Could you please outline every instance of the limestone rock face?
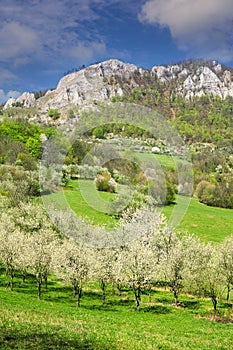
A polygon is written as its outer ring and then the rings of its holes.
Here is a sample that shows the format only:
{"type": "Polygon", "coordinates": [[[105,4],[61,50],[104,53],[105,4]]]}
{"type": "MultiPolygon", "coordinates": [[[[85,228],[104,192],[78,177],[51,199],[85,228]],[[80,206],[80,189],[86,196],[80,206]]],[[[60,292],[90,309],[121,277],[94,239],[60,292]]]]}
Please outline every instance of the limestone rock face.
{"type": "Polygon", "coordinates": [[[36,101],[35,97],[33,93],[25,92],[24,93],[17,98],[18,99],[10,98],[4,106],[4,110],[5,109],[12,107],[18,103],[23,107],[33,107],[36,105],[36,101]]]}
{"type": "Polygon", "coordinates": [[[233,96],[233,70],[222,65],[215,61],[189,61],[172,65],[153,66],[150,70],[140,68],[135,65],[126,63],[116,59],[106,61],[94,64],[77,72],[69,74],[60,79],[56,89],[47,91],[45,95],[37,99],[33,93],[26,92],[16,99],[10,98],[4,106],[5,110],[18,102],[24,107],[36,107],[37,111],[35,118],[46,121],[48,120],[48,109],[58,109],[64,117],[70,109],[81,111],[85,109],[94,108],[96,104],[103,102],[108,103],[113,97],[122,96],[128,91],[133,88],[148,87],[148,84],[158,82],[164,85],[164,89],[168,85],[173,89],[172,93],[176,94],[180,94],[187,99],[208,94],[225,98],[228,96],[233,96]]]}
{"type": "Polygon", "coordinates": [[[122,77],[129,80],[132,74],[138,70],[137,66],[125,63],[115,59],[93,65],[80,71],[68,75],[62,78],[59,82],[56,89],[50,92],[47,92],[45,96],[38,101],[39,105],[44,111],[53,108],[59,109],[64,108],[69,105],[83,108],[91,105],[97,101],[100,102],[105,102],[110,100],[114,96],[120,96],[124,94],[122,88],[113,77],[122,77]]]}
{"type": "MultiPolygon", "coordinates": [[[[180,90],[186,98],[190,96],[190,90],[192,90],[194,96],[200,96],[206,94],[210,94],[215,96],[219,96],[224,99],[227,96],[233,96],[233,85],[231,81],[231,71],[225,71],[223,75],[219,77],[215,72],[208,67],[204,66],[200,67],[196,74],[193,78],[195,82],[192,85],[191,89],[184,83],[180,90]]],[[[192,79],[192,75],[188,75],[188,79],[192,79]]],[[[223,70],[218,67],[218,71],[220,72],[223,70]]]]}
{"type": "Polygon", "coordinates": [[[5,104],[3,108],[4,109],[10,108],[11,107],[15,104],[16,100],[17,99],[10,97],[12,98],[9,98],[7,102],[5,104]]]}
{"type": "Polygon", "coordinates": [[[195,88],[195,84],[191,76],[189,75],[186,79],[183,84],[183,86],[185,89],[193,91],[195,88]]]}
{"type": "Polygon", "coordinates": [[[229,71],[225,71],[223,75],[223,79],[224,85],[230,87],[232,82],[232,75],[229,71]]]}
{"type": "Polygon", "coordinates": [[[154,66],[151,70],[151,74],[162,83],[166,84],[172,81],[177,85],[176,92],[182,94],[187,100],[195,96],[201,96],[205,94],[210,94],[224,98],[227,96],[233,96],[233,75],[229,70],[223,69],[222,65],[216,62],[217,61],[208,62],[208,66],[202,65],[194,62],[177,64],[173,65],[163,66],[154,66]]]}
{"type": "Polygon", "coordinates": [[[33,93],[25,92],[15,100],[17,101],[15,102],[19,102],[23,104],[23,107],[34,107],[35,105],[36,100],[34,95],[33,93]]]}
{"type": "Polygon", "coordinates": [[[224,84],[217,76],[214,72],[207,67],[201,67],[197,70],[195,75],[188,75],[188,76],[181,87],[179,87],[179,91],[187,98],[189,98],[195,96],[201,96],[205,94],[211,94],[216,96],[217,95],[223,97],[224,84]]]}
{"type": "Polygon", "coordinates": [[[223,68],[223,66],[215,61],[211,61],[213,62],[208,62],[208,65],[195,63],[191,61],[186,67],[184,63],[174,65],[162,66],[154,66],[151,70],[151,74],[162,83],[166,84],[172,81],[177,85],[175,92],[182,94],[186,99],[189,99],[196,96],[201,96],[206,94],[210,94],[215,96],[219,96],[222,98],[229,96],[233,96],[233,76],[232,72],[223,68]]]}

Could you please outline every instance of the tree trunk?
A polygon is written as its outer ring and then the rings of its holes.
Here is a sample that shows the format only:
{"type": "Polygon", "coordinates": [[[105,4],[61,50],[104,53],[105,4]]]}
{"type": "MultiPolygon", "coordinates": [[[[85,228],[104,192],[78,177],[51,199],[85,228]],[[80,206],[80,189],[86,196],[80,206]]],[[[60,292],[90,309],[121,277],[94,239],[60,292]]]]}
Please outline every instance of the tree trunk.
{"type": "Polygon", "coordinates": [[[140,299],[138,296],[136,299],[137,310],[139,313],[140,309],[140,299]]]}
{"type": "Polygon", "coordinates": [[[102,297],[102,305],[104,305],[105,301],[105,284],[104,280],[101,280],[100,285],[101,283],[102,297]]]}
{"type": "Polygon", "coordinates": [[[48,275],[46,272],[44,275],[44,282],[45,290],[48,291],[48,275]]]}
{"type": "Polygon", "coordinates": [[[151,303],[151,285],[148,289],[148,302],[151,303]]]}
{"type": "Polygon", "coordinates": [[[77,295],[77,284],[78,286],[77,281],[75,278],[73,281],[73,296],[76,297],[77,295]]]}
{"type": "Polygon", "coordinates": [[[37,280],[38,290],[38,294],[37,292],[38,296],[38,300],[42,299],[41,298],[41,292],[42,278],[41,273],[39,273],[38,276],[37,280]]]}
{"type": "Polygon", "coordinates": [[[12,292],[13,288],[13,283],[14,273],[14,269],[11,269],[10,278],[10,289],[12,292]]]}
{"type": "Polygon", "coordinates": [[[116,285],[119,295],[121,295],[122,287],[121,283],[119,282],[117,282],[116,285]]]}
{"type": "Polygon", "coordinates": [[[80,282],[75,279],[73,281],[73,296],[76,297],[77,297],[77,307],[80,307],[80,303],[82,294],[82,282],[80,282]]]}
{"type": "Polygon", "coordinates": [[[13,283],[14,273],[14,269],[12,268],[8,268],[8,275],[10,272],[9,281],[7,285],[7,288],[10,287],[10,290],[13,291],[13,283]]]}
{"type": "Polygon", "coordinates": [[[137,287],[133,286],[133,289],[136,301],[137,310],[139,313],[140,309],[141,295],[141,290],[140,285],[137,287]]]}
{"type": "Polygon", "coordinates": [[[175,305],[178,306],[179,301],[178,298],[178,291],[177,290],[173,288],[173,293],[175,305]]]}
{"type": "Polygon", "coordinates": [[[82,294],[82,288],[83,287],[79,286],[77,292],[77,307],[80,307],[81,298],[82,294]]]}
{"type": "Polygon", "coordinates": [[[226,300],[229,301],[230,293],[231,287],[230,289],[230,285],[228,282],[227,289],[227,295],[226,300]]]}
{"type": "Polygon", "coordinates": [[[212,299],[211,297],[214,309],[214,314],[218,313],[217,312],[217,301],[216,296],[212,296],[212,299]]]}

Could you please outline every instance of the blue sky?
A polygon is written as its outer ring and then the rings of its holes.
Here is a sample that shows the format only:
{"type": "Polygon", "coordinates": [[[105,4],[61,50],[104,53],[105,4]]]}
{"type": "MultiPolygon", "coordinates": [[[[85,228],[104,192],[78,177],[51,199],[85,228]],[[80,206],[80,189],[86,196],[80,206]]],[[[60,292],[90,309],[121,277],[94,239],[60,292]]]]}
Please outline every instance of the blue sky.
{"type": "Polygon", "coordinates": [[[10,96],[16,97],[24,91],[37,91],[43,89],[55,87],[64,73],[73,68],[112,58],[117,58],[146,68],[165,63],[172,63],[186,59],[199,57],[209,59],[215,59],[233,68],[233,0],[132,0],[43,0],[1,0],[0,5],[0,102],[6,101],[10,96]]]}

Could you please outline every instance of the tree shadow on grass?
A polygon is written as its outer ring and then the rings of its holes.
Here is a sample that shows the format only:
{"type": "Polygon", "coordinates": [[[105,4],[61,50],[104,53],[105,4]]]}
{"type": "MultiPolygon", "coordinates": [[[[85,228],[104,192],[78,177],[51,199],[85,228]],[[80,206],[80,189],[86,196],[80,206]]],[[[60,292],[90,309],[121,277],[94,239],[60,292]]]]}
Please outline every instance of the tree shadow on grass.
{"type": "Polygon", "coordinates": [[[173,302],[173,298],[172,295],[167,296],[166,294],[164,297],[160,296],[157,298],[156,297],[156,302],[162,303],[165,304],[169,304],[173,302]]]}
{"type": "Polygon", "coordinates": [[[223,302],[219,302],[218,307],[220,309],[232,309],[232,302],[228,301],[230,302],[224,301],[226,302],[221,301],[223,302]]]}
{"type": "Polygon", "coordinates": [[[134,299],[126,298],[125,299],[111,300],[107,301],[108,306],[109,305],[118,306],[129,306],[135,303],[135,300],[134,299]]]}
{"type": "Polygon", "coordinates": [[[83,290],[83,295],[86,295],[84,296],[92,300],[101,300],[101,293],[99,292],[97,292],[89,290],[83,290]]]}
{"type": "Polygon", "coordinates": [[[112,344],[107,344],[86,338],[81,335],[82,339],[71,339],[67,337],[57,333],[53,333],[51,334],[38,331],[27,331],[4,329],[0,329],[0,349],[3,350],[17,349],[24,350],[42,350],[65,349],[69,350],[73,349],[84,350],[114,350],[115,346],[112,344]]]}
{"type": "Polygon", "coordinates": [[[143,307],[142,305],[142,310],[140,311],[144,312],[148,312],[158,314],[167,314],[172,312],[171,308],[163,305],[150,305],[152,306],[143,307]]]}
{"type": "MultiPolygon", "coordinates": [[[[83,308],[91,310],[106,311],[116,312],[121,311],[122,307],[127,308],[128,306],[128,310],[135,311],[136,309],[136,303],[134,299],[129,299],[125,300],[110,300],[106,301],[104,305],[98,304],[100,305],[82,305],[83,308]]],[[[172,308],[168,306],[160,305],[154,305],[146,306],[143,302],[141,305],[141,312],[147,312],[159,314],[167,314],[171,312],[172,312],[172,308]]]]}
{"type": "Polygon", "coordinates": [[[120,307],[125,307],[134,305],[135,301],[134,299],[131,299],[127,297],[124,299],[118,299],[117,296],[109,295],[111,296],[106,296],[105,302],[102,306],[101,301],[101,297],[102,297],[100,293],[91,292],[89,291],[90,292],[85,293],[85,297],[91,300],[91,305],[83,305],[81,306],[87,309],[91,309],[109,311],[115,311],[113,312],[120,311],[120,307]]]}
{"type": "Polygon", "coordinates": [[[81,305],[81,308],[89,310],[106,311],[115,312],[119,311],[117,309],[110,305],[109,306],[107,302],[106,303],[102,305],[103,304],[96,305],[98,304],[86,305],[81,305]]]}
{"type": "Polygon", "coordinates": [[[195,310],[199,308],[200,306],[200,302],[195,300],[183,300],[182,302],[182,306],[185,308],[192,309],[190,310],[195,310]]]}
{"type": "MultiPolygon", "coordinates": [[[[59,288],[55,282],[49,282],[46,290],[44,284],[42,284],[41,292],[41,296],[51,293],[51,299],[55,293],[60,293],[58,294],[64,293],[64,296],[71,294],[72,294],[72,288],[68,286],[59,286],[59,288]]],[[[26,294],[30,294],[33,296],[37,294],[37,283],[35,279],[34,278],[33,283],[34,284],[30,283],[27,279],[25,282],[20,281],[20,282],[14,284],[13,289],[16,292],[26,294]]]]}

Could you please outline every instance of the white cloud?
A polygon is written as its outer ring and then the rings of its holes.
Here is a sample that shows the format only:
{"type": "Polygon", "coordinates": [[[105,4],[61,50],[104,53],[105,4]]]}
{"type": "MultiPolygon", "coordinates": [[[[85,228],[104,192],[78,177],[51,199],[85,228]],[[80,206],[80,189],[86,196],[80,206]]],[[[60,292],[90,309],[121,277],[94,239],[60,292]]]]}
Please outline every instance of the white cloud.
{"type": "MultiPolygon", "coordinates": [[[[39,66],[46,67],[49,71],[55,67],[64,67],[68,59],[71,65],[77,66],[91,60],[96,60],[98,56],[104,55],[106,52],[105,38],[99,34],[99,28],[95,28],[94,21],[99,17],[93,9],[93,3],[98,9],[123,0],[111,0],[107,3],[103,0],[26,0],[22,1],[14,0],[0,1],[0,67],[7,67],[7,70],[13,72],[20,77],[19,68],[29,66],[28,70],[35,66],[35,71],[39,66]]],[[[10,84],[15,78],[13,73],[10,75],[5,74],[0,76],[0,86],[5,86],[10,84]]]]}
{"type": "Polygon", "coordinates": [[[9,82],[15,81],[17,80],[17,76],[8,69],[6,69],[2,67],[0,67],[0,86],[1,86],[5,83],[3,82],[11,81],[9,82]]]}
{"type": "Polygon", "coordinates": [[[91,46],[93,50],[92,56],[96,52],[95,45],[100,45],[102,40],[97,33],[88,32],[84,24],[85,21],[93,21],[97,17],[90,6],[93,1],[85,0],[58,0],[54,1],[42,0],[26,0],[21,2],[14,0],[8,0],[7,3],[0,3],[0,40],[1,44],[0,51],[0,61],[5,61],[9,59],[15,64],[30,62],[30,57],[34,60],[42,60],[49,59],[59,61],[67,52],[72,52],[70,48],[82,46],[87,46],[86,42],[89,41],[89,56],[91,56],[91,46]]]}
{"type": "Polygon", "coordinates": [[[26,56],[36,51],[38,45],[37,43],[38,41],[36,33],[31,29],[19,23],[13,21],[5,24],[0,28],[0,43],[1,41],[0,50],[0,61],[7,61],[12,58],[17,58],[21,56],[26,56]]]}
{"type": "Polygon", "coordinates": [[[64,58],[67,52],[74,53],[74,59],[77,59],[77,48],[84,47],[86,52],[88,46],[88,57],[93,57],[99,52],[97,48],[105,45],[105,34],[100,34],[100,28],[96,27],[94,21],[102,16],[111,15],[111,6],[117,6],[127,12],[131,13],[135,7],[134,0],[96,0],[26,0],[22,1],[16,0],[8,0],[0,2],[0,62],[5,62],[10,60],[9,64],[18,66],[28,64],[33,61],[40,62],[50,60],[54,63],[64,62],[64,58]]]}
{"type": "Polygon", "coordinates": [[[72,47],[69,52],[69,54],[73,57],[75,57],[80,60],[81,59],[85,62],[89,60],[96,54],[104,54],[106,51],[106,47],[104,42],[78,42],[76,46],[72,47]]]}
{"type": "Polygon", "coordinates": [[[2,89],[0,89],[0,103],[5,103],[8,99],[12,97],[12,98],[16,98],[20,96],[21,94],[20,92],[13,90],[9,90],[11,91],[6,92],[2,89]]]}
{"type": "Polygon", "coordinates": [[[142,22],[158,25],[162,27],[168,27],[173,37],[177,42],[181,49],[186,50],[195,55],[203,55],[228,61],[233,58],[232,42],[233,4],[233,0],[204,0],[148,0],[142,7],[139,18],[142,22]]]}

